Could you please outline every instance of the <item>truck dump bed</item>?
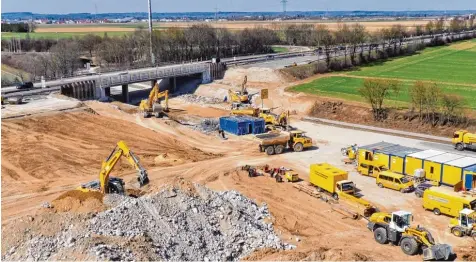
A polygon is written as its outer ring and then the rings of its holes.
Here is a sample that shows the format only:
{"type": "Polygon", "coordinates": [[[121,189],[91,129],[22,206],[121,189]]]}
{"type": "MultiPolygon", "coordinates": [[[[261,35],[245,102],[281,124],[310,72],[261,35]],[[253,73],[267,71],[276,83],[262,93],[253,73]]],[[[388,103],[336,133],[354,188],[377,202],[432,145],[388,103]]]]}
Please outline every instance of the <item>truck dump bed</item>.
{"type": "Polygon", "coordinates": [[[255,140],[257,140],[262,145],[270,145],[285,144],[289,141],[290,137],[289,133],[284,132],[280,132],[278,133],[271,133],[259,134],[255,136],[255,140]]]}

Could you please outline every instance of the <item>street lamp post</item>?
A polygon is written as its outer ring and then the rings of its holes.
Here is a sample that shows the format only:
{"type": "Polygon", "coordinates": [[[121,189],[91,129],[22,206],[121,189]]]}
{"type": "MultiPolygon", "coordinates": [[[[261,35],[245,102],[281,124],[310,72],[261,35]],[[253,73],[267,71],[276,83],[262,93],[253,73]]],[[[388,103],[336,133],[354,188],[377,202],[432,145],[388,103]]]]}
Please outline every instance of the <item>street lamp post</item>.
{"type": "Polygon", "coordinates": [[[152,15],[151,0],[148,0],[148,16],[149,30],[150,54],[152,66],[155,66],[155,59],[153,51],[152,38],[152,15]]]}

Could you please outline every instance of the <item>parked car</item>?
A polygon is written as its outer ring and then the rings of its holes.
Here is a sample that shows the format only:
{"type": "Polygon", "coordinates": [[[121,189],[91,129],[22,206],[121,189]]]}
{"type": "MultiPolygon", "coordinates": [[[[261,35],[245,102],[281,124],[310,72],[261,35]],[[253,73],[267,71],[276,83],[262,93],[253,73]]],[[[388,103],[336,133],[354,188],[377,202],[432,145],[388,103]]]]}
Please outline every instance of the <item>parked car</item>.
{"type": "Polygon", "coordinates": [[[420,183],[422,184],[417,185],[415,189],[415,195],[420,198],[424,197],[423,196],[424,191],[433,186],[433,185],[426,183],[420,183]]]}
{"type": "Polygon", "coordinates": [[[25,83],[21,83],[21,84],[16,86],[16,89],[30,89],[34,87],[32,82],[23,82],[25,83]]]}

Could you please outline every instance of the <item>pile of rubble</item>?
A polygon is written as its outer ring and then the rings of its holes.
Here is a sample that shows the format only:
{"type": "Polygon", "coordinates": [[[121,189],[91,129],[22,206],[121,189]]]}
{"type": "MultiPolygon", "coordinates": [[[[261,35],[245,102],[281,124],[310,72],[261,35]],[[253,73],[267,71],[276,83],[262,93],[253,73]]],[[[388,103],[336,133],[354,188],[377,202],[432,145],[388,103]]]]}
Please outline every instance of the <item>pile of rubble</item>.
{"type": "Polygon", "coordinates": [[[111,199],[116,206],[106,211],[92,215],[80,223],[73,224],[68,227],[59,228],[55,236],[32,235],[12,248],[3,256],[1,260],[56,260],[61,259],[74,260],[73,254],[83,254],[81,260],[178,260],[238,260],[261,248],[292,249],[293,245],[284,244],[274,232],[272,224],[264,222],[270,215],[266,204],[259,206],[254,202],[235,191],[216,192],[199,185],[192,185],[194,190],[174,187],[164,189],[155,195],[136,198],[124,197],[111,199]]]}
{"type": "Polygon", "coordinates": [[[217,132],[219,128],[219,120],[215,118],[206,118],[202,120],[201,119],[200,123],[196,124],[192,126],[192,129],[197,130],[201,132],[209,135],[217,132]]]}
{"type": "Polygon", "coordinates": [[[196,104],[206,105],[207,104],[219,104],[224,102],[223,99],[221,99],[214,97],[201,96],[192,94],[185,94],[177,97],[178,98],[187,103],[196,104]]]}

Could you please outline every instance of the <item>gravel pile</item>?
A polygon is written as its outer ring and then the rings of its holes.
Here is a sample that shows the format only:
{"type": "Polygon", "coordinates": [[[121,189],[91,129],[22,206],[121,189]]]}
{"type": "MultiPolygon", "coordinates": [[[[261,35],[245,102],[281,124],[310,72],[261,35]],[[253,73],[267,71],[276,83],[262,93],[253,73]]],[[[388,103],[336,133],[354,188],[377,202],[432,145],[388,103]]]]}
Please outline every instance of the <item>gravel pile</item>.
{"type": "Polygon", "coordinates": [[[58,232],[54,236],[29,235],[17,246],[11,247],[1,260],[70,260],[79,259],[74,254],[84,254],[79,260],[164,260],[168,261],[187,260],[202,260],[206,261],[217,260],[238,260],[261,248],[291,249],[295,246],[284,244],[274,232],[273,226],[265,221],[270,215],[266,204],[259,206],[254,202],[235,191],[216,192],[199,185],[193,185],[193,189],[167,188],[154,195],[137,198],[125,197],[106,197],[108,203],[116,207],[103,212],[89,215],[79,222],[58,228],[58,232]],[[97,236],[101,236],[99,243],[97,236]]]}

